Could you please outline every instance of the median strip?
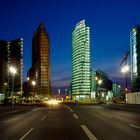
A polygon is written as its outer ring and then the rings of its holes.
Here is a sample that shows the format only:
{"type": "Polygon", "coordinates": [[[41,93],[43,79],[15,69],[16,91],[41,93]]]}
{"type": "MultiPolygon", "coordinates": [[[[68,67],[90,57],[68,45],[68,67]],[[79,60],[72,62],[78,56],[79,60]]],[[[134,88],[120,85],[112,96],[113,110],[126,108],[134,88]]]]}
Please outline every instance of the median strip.
{"type": "Polygon", "coordinates": [[[72,115],[76,118],[74,119],[76,119],[80,118],[75,114],[72,115]]]}
{"type": "Polygon", "coordinates": [[[91,132],[87,127],[86,125],[81,125],[82,128],[87,135],[90,140],[97,140],[97,139],[91,132]]]}
{"type": "Polygon", "coordinates": [[[132,124],[129,124],[129,126],[131,126],[135,128],[140,129],[140,127],[132,124]]]}
{"type": "Polygon", "coordinates": [[[24,140],[27,135],[32,131],[33,131],[34,128],[31,128],[26,134],[22,136],[19,140],[24,140]]]}

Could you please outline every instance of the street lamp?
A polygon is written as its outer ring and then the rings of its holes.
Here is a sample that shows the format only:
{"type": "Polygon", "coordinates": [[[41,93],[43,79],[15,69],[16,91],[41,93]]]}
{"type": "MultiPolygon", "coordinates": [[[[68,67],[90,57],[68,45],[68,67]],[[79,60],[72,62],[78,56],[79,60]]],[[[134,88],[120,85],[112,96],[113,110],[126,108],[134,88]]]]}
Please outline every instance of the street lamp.
{"type": "Polygon", "coordinates": [[[102,84],[102,80],[100,78],[98,81],[99,86],[100,85],[102,84]]]}
{"type": "Polygon", "coordinates": [[[36,83],[33,79],[32,83],[33,87],[37,84],[36,83]]]}
{"type": "Polygon", "coordinates": [[[35,95],[34,89],[34,85],[35,87],[36,83],[33,79],[32,83],[33,87],[33,99],[35,95]]]}
{"type": "Polygon", "coordinates": [[[99,79],[96,75],[95,79],[96,81],[96,98],[99,98],[99,94],[98,96],[99,92],[97,95],[97,93],[99,90],[98,91],[98,86],[99,84],[99,88],[102,83],[102,79],[99,79]]]}
{"type": "Polygon", "coordinates": [[[121,70],[122,73],[125,74],[125,92],[129,91],[128,90],[127,85],[127,75],[129,71],[129,66],[128,65],[124,65],[121,70]]]}
{"type": "Polygon", "coordinates": [[[126,65],[122,67],[121,72],[125,74],[129,71],[129,67],[130,66],[126,65]]]}
{"type": "MultiPolygon", "coordinates": [[[[129,70],[128,61],[128,57],[130,53],[130,51],[125,51],[125,55],[120,65],[122,65],[124,62],[123,68],[122,66],[121,72],[125,74],[125,92],[126,94],[128,90],[127,87],[127,74],[129,70]]],[[[124,96],[125,98],[125,93],[124,96]]]]}
{"type": "Polygon", "coordinates": [[[26,91],[26,99],[28,99],[28,88],[29,84],[28,86],[29,82],[29,79],[30,81],[29,76],[27,76],[27,80],[26,91]]]}
{"type": "Polygon", "coordinates": [[[14,77],[17,72],[16,68],[13,66],[12,65],[9,69],[10,73],[13,75],[12,80],[12,88],[11,92],[12,104],[12,110],[14,110],[14,101],[13,97],[14,87],[14,77]]]}

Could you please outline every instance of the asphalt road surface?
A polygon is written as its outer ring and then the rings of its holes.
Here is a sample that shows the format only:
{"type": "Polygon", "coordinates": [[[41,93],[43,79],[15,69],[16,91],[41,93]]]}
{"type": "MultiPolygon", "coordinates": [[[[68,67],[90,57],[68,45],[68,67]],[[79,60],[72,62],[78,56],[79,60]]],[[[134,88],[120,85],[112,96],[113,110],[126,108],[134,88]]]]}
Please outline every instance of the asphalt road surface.
{"type": "Polygon", "coordinates": [[[108,109],[101,106],[85,105],[67,105],[62,104],[58,105],[53,105],[41,107],[35,107],[25,108],[20,111],[12,113],[12,112],[6,115],[0,115],[0,140],[90,140],[140,140],[140,113],[136,112],[124,111],[108,109]]]}

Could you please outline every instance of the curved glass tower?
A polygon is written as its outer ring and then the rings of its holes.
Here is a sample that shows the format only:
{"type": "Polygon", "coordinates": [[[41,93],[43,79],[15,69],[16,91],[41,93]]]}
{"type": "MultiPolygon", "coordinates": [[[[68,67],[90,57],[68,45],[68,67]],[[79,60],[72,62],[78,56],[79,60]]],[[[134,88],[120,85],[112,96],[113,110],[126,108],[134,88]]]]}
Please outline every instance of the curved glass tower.
{"type": "Polygon", "coordinates": [[[85,20],[81,20],[76,26],[72,34],[72,98],[76,100],[85,100],[90,98],[90,28],[86,26],[85,20]]]}
{"type": "Polygon", "coordinates": [[[131,87],[132,92],[140,92],[140,25],[137,25],[133,28],[132,29],[130,33],[130,41],[131,57],[131,87]]]}

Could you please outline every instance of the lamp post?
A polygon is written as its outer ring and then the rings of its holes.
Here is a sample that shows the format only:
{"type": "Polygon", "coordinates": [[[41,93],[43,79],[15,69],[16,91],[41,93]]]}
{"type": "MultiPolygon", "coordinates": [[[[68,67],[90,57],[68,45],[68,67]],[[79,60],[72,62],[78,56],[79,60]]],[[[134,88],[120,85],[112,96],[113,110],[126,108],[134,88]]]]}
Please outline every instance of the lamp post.
{"type": "Polygon", "coordinates": [[[13,96],[14,88],[14,79],[15,75],[17,72],[16,68],[13,66],[12,65],[9,69],[9,70],[12,75],[12,88],[11,92],[12,106],[12,110],[14,110],[14,100],[13,96]]]}
{"type": "Polygon", "coordinates": [[[102,83],[102,79],[100,79],[96,76],[95,78],[96,82],[96,98],[100,97],[99,96],[98,94],[97,96],[97,92],[98,90],[99,92],[98,87],[99,84],[99,88],[102,83]]]}
{"type": "MultiPolygon", "coordinates": [[[[102,84],[102,80],[100,79],[99,78],[98,83],[100,89],[100,85],[102,84]]],[[[101,97],[101,93],[99,89],[99,101],[101,97]]]]}
{"type": "Polygon", "coordinates": [[[36,84],[36,83],[33,79],[32,83],[33,87],[33,99],[34,101],[35,91],[34,93],[34,88],[36,84]]]}
{"type": "Polygon", "coordinates": [[[28,88],[29,84],[28,86],[29,82],[29,79],[30,81],[28,74],[27,76],[27,80],[26,93],[26,99],[28,99],[28,92],[29,92],[28,88]]]}
{"type": "MultiPolygon", "coordinates": [[[[124,90],[126,94],[128,90],[127,85],[127,75],[129,70],[128,61],[128,57],[130,53],[130,51],[125,51],[125,55],[120,65],[122,66],[123,62],[124,64],[121,70],[123,74],[124,72],[125,76],[125,90],[124,90]]],[[[125,93],[124,96],[125,98],[125,93]]]]}
{"type": "Polygon", "coordinates": [[[5,97],[7,97],[7,92],[6,94],[7,88],[7,83],[6,82],[4,83],[5,91],[4,90],[5,97]]]}
{"type": "Polygon", "coordinates": [[[125,76],[125,91],[124,89],[125,93],[126,94],[128,90],[127,83],[127,75],[129,71],[129,66],[128,65],[124,65],[121,70],[121,71],[125,76]]]}

